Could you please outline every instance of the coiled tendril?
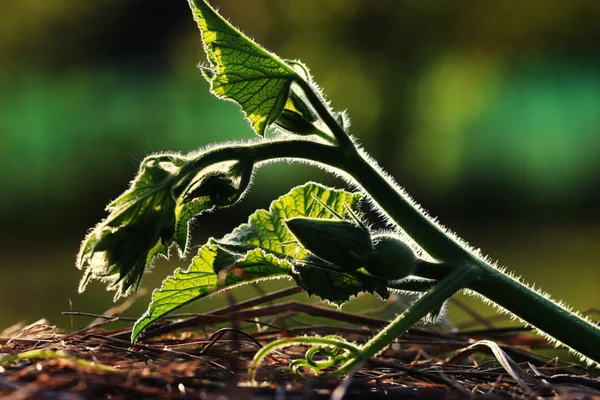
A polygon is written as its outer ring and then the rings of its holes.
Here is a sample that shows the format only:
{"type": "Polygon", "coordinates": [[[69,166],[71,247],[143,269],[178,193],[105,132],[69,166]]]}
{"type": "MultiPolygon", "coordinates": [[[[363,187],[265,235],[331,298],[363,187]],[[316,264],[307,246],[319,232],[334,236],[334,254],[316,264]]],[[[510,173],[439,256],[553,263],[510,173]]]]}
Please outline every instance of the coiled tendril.
{"type": "Polygon", "coordinates": [[[327,336],[323,337],[304,337],[286,338],[274,341],[268,344],[258,351],[253,359],[251,367],[249,369],[249,381],[254,381],[257,369],[261,362],[273,351],[287,347],[301,345],[309,345],[313,346],[306,352],[304,359],[293,360],[288,367],[296,374],[300,374],[301,370],[310,370],[316,374],[320,374],[322,370],[337,367],[336,370],[328,372],[325,376],[337,376],[344,373],[341,368],[349,362],[361,357],[361,352],[360,348],[346,341],[342,338],[337,336],[327,336]]]}

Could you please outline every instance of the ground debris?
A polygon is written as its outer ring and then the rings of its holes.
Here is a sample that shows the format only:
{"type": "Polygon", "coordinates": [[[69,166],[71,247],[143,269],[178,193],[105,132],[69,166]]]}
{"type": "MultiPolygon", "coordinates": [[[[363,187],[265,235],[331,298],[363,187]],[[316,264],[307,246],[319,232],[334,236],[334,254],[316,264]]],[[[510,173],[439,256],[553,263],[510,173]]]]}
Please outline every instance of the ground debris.
{"type": "MultiPolygon", "coordinates": [[[[65,334],[43,320],[18,330],[11,328],[10,337],[0,337],[0,398],[23,399],[167,398],[236,399],[290,399],[323,398],[366,399],[383,397],[424,399],[481,398],[491,399],[544,397],[563,398],[600,398],[600,382],[597,371],[542,358],[530,351],[532,336],[522,329],[495,328],[487,323],[483,330],[458,331],[447,326],[412,329],[381,354],[343,381],[306,376],[304,381],[285,368],[291,360],[302,357],[307,348],[290,347],[271,356],[259,367],[257,379],[264,383],[260,387],[247,385],[247,367],[258,348],[272,340],[297,335],[335,334],[360,343],[373,336],[386,321],[293,302],[266,306],[255,298],[245,309],[241,303],[204,315],[196,315],[184,321],[168,319],[146,334],[139,343],[133,344],[128,340],[130,329],[110,329],[111,324],[128,319],[111,315],[101,316],[74,312],[76,316],[100,318],[85,329],[65,334]],[[300,313],[345,323],[343,325],[318,325],[304,326],[295,320],[300,313]]],[[[273,294],[262,296],[274,301],[273,294]]]]}

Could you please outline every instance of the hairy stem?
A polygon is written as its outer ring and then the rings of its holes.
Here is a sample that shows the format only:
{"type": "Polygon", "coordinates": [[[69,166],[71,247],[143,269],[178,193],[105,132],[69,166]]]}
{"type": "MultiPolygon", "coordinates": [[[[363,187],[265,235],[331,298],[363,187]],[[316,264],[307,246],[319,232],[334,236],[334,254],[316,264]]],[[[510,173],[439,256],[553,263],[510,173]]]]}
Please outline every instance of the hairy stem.
{"type": "MultiPolygon", "coordinates": [[[[539,293],[522,283],[496,269],[490,267],[484,269],[480,279],[471,283],[466,287],[497,304],[510,313],[516,316],[539,331],[545,337],[558,341],[589,361],[600,363],[600,329],[591,322],[554,301],[547,296],[539,293]]],[[[447,264],[439,264],[424,262],[419,262],[415,273],[419,276],[437,280],[442,279],[452,273],[453,267],[447,264]]]]}
{"type": "Polygon", "coordinates": [[[480,269],[471,265],[466,264],[457,268],[444,278],[437,283],[433,288],[396,318],[385,328],[381,331],[361,348],[361,357],[351,360],[336,371],[336,375],[342,375],[355,368],[383,350],[391,343],[429,313],[431,310],[440,306],[450,297],[455,293],[463,288],[470,282],[478,278],[481,271],[480,269]]]}
{"type": "Polygon", "coordinates": [[[323,102],[314,92],[311,96],[309,83],[301,86],[320,116],[338,140],[342,165],[335,165],[350,175],[370,196],[377,207],[386,214],[425,250],[429,254],[445,264],[447,274],[453,274],[455,269],[466,264],[479,268],[482,279],[474,283],[472,288],[481,294],[540,330],[551,338],[563,343],[585,358],[585,355],[600,365],[600,328],[555,302],[517,281],[473,254],[424,213],[392,180],[387,178],[382,170],[365,154],[357,150],[355,146],[343,146],[347,141],[340,140],[337,136],[347,136],[323,102]]]}
{"type": "Polygon", "coordinates": [[[295,81],[300,87],[311,103],[319,116],[331,131],[337,141],[339,147],[343,149],[354,150],[355,148],[354,144],[348,135],[338,123],[335,117],[331,113],[324,100],[311,85],[310,83],[298,77],[295,81]]]}
{"type": "Polygon", "coordinates": [[[474,261],[470,253],[457,243],[429,218],[398,188],[392,182],[385,178],[382,171],[358,153],[350,156],[344,165],[345,169],[370,196],[377,206],[395,222],[429,254],[436,259],[454,264],[460,264],[474,261]]]}
{"type": "Polygon", "coordinates": [[[298,159],[323,165],[337,166],[342,164],[341,158],[334,147],[307,140],[280,140],[274,141],[261,140],[242,143],[223,145],[201,152],[181,169],[177,176],[178,181],[174,190],[176,196],[183,191],[192,180],[197,172],[212,165],[227,161],[237,160],[256,164],[267,161],[284,161],[288,159],[298,159]]]}
{"type": "Polygon", "coordinates": [[[597,326],[561,305],[555,302],[547,296],[539,293],[500,271],[494,269],[483,276],[481,281],[474,282],[470,287],[488,299],[494,302],[534,327],[547,338],[556,340],[576,351],[581,356],[585,356],[600,364],[600,330],[597,326]]]}

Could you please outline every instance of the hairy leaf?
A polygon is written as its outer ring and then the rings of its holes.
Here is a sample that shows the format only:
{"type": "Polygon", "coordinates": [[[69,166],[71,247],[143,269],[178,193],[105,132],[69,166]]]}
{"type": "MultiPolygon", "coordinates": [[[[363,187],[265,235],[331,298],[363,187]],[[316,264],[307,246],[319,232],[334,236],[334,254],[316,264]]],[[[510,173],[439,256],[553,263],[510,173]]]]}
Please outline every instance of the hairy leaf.
{"type": "Polygon", "coordinates": [[[276,120],[281,113],[287,100],[292,80],[298,76],[294,70],[275,55],[267,51],[251,40],[221,17],[205,0],[187,0],[200,30],[206,52],[211,66],[203,69],[204,76],[211,83],[211,92],[220,98],[233,101],[239,104],[256,133],[262,136],[268,126],[276,120]]]}
{"type": "Polygon", "coordinates": [[[285,275],[289,275],[293,268],[292,264],[287,260],[279,258],[260,249],[256,249],[249,252],[234,265],[233,268],[221,269],[218,275],[223,275],[223,272],[226,272],[223,279],[220,281],[220,285],[227,287],[237,284],[246,283],[253,280],[285,275]]]}
{"type": "Polygon", "coordinates": [[[229,205],[237,201],[247,186],[252,169],[252,164],[241,167],[242,163],[225,163],[194,173],[185,179],[179,175],[181,169],[190,161],[181,156],[170,154],[148,156],[141,164],[137,177],[132,182],[130,188],[108,206],[109,215],[90,232],[82,244],[76,266],[84,272],[78,291],[83,292],[90,280],[96,279],[107,283],[108,290],[116,290],[115,300],[137,290],[144,271],[148,269],[157,256],[167,256],[172,243],[176,243],[180,254],[184,254],[188,245],[188,232],[190,220],[196,215],[211,208],[229,205]],[[174,195],[174,188],[182,180],[191,182],[182,194],[174,195]]]}
{"type": "Polygon", "coordinates": [[[333,304],[340,306],[346,302],[353,296],[355,296],[362,292],[376,293],[385,300],[389,295],[385,280],[365,274],[362,270],[349,272],[345,271],[335,271],[336,266],[332,264],[323,264],[321,260],[310,256],[305,260],[305,264],[301,263],[296,265],[297,274],[292,276],[296,282],[298,286],[302,287],[309,295],[315,295],[333,304]]]}
{"type": "Polygon", "coordinates": [[[240,226],[221,240],[211,239],[207,245],[203,246],[187,270],[177,269],[174,274],[165,280],[161,288],[154,291],[147,312],[137,321],[132,334],[133,341],[154,321],[185,305],[214,293],[253,281],[284,276],[290,276],[308,292],[336,304],[341,304],[361,291],[376,292],[387,298],[386,282],[359,271],[347,273],[335,270],[335,266],[316,258],[296,243],[284,222],[287,218],[302,216],[329,218],[337,217],[331,212],[344,213],[346,205],[355,208],[361,198],[360,194],[331,189],[313,182],[296,188],[273,202],[268,210],[260,210],[249,216],[249,222],[240,226]]]}
{"type": "Polygon", "coordinates": [[[263,279],[289,275],[293,267],[288,261],[280,259],[259,249],[252,250],[243,255],[231,253],[213,244],[209,244],[202,247],[197,256],[193,258],[192,263],[188,269],[184,271],[178,268],[173,275],[166,278],[159,289],[154,290],[151,302],[146,312],[136,323],[132,331],[132,341],[136,340],[144,329],[157,320],[179,308],[194,301],[215,293],[226,288],[229,289],[238,285],[245,284],[257,279],[263,279]]]}
{"type": "Polygon", "coordinates": [[[297,242],[285,223],[287,219],[301,216],[326,219],[337,218],[323,203],[337,214],[345,214],[346,206],[356,208],[361,197],[360,193],[352,193],[333,189],[314,183],[309,183],[295,188],[289,193],[274,201],[268,211],[260,210],[251,215],[247,224],[242,225],[223,238],[222,244],[240,244],[256,246],[281,257],[287,257],[294,261],[296,273],[293,277],[297,283],[309,293],[336,304],[343,304],[352,296],[364,291],[379,293],[383,298],[388,296],[387,290],[382,280],[370,276],[360,271],[345,272],[313,256],[297,242]]]}
{"type": "Polygon", "coordinates": [[[361,197],[360,193],[351,193],[341,190],[337,190],[315,183],[308,183],[293,189],[287,194],[272,202],[268,210],[259,210],[251,215],[247,223],[241,225],[230,234],[224,237],[222,241],[234,243],[242,243],[252,245],[297,259],[305,259],[309,253],[297,243],[295,238],[285,224],[285,220],[295,217],[336,218],[322,203],[326,204],[329,208],[339,214],[345,214],[345,204],[355,209],[361,197]]]}
{"type": "Polygon", "coordinates": [[[116,290],[115,299],[126,295],[138,286],[143,272],[157,255],[165,254],[173,240],[175,221],[174,215],[177,204],[171,190],[176,180],[177,173],[186,160],[175,155],[148,156],[142,163],[137,177],[132,181],[130,188],[108,206],[109,216],[91,231],[82,244],[77,263],[78,268],[83,270],[84,274],[78,290],[82,293],[91,279],[98,279],[108,283],[108,290],[116,290]]]}
{"type": "Polygon", "coordinates": [[[217,274],[214,273],[213,266],[218,250],[217,246],[203,246],[186,271],[182,271],[179,267],[175,270],[173,275],[166,278],[159,289],[155,290],[152,295],[152,300],[146,313],[140,317],[134,326],[132,332],[132,341],[135,341],[141,331],[154,321],[177,308],[183,306],[193,300],[207,294],[216,287],[218,280],[217,274]]]}

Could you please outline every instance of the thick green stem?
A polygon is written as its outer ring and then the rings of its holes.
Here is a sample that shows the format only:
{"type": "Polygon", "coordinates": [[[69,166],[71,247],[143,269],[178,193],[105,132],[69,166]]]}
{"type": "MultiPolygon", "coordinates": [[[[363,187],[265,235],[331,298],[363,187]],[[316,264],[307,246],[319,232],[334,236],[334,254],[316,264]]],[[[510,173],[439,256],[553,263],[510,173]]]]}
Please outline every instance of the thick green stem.
{"type": "Polygon", "coordinates": [[[533,290],[500,271],[494,269],[486,271],[481,280],[470,284],[471,288],[508,311],[539,330],[548,338],[556,339],[577,352],[600,364],[600,328],[545,296],[533,290]]]}
{"type": "Polygon", "coordinates": [[[268,141],[263,140],[239,144],[222,145],[202,152],[183,167],[182,167],[177,176],[178,182],[175,186],[174,192],[177,196],[193,179],[197,172],[214,164],[235,160],[250,162],[256,164],[270,160],[283,161],[287,159],[298,159],[323,165],[338,166],[342,164],[341,156],[335,147],[307,140],[290,140],[268,141]]]}
{"type": "Polygon", "coordinates": [[[441,306],[444,302],[456,292],[462,289],[470,282],[478,278],[480,272],[479,268],[469,265],[464,265],[457,268],[444,278],[422,297],[407,309],[361,348],[361,357],[351,360],[336,371],[336,375],[341,375],[348,372],[383,350],[391,343],[429,313],[431,310],[441,306]]]}
{"type": "MultiPolygon", "coordinates": [[[[600,328],[546,296],[539,293],[498,270],[486,265],[482,270],[481,278],[468,285],[468,288],[497,304],[509,312],[540,331],[548,337],[559,341],[579,354],[600,364],[600,328]]],[[[415,273],[419,276],[437,280],[442,279],[452,273],[453,267],[447,264],[439,264],[420,262],[417,266],[415,273]]]]}

